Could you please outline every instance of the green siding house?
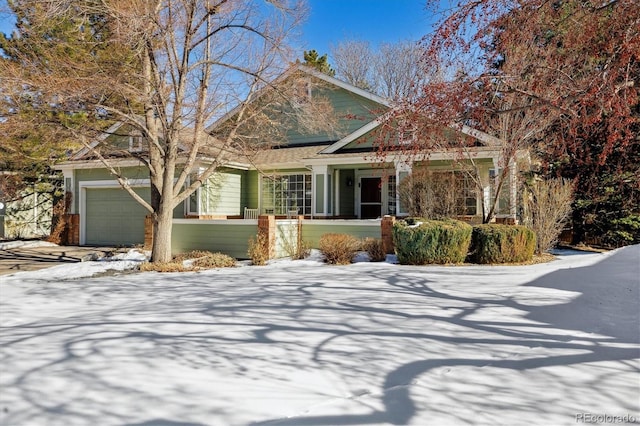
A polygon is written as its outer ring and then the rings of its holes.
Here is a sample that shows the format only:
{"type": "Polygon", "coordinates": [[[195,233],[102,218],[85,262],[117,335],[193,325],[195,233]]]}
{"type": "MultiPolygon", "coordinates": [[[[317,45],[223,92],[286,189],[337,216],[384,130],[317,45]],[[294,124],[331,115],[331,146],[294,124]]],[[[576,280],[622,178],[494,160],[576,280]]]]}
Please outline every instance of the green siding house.
{"type": "MultiPolygon", "coordinates": [[[[402,216],[407,214],[398,196],[397,186],[416,167],[427,166],[436,170],[452,170],[455,156],[450,152],[432,152],[425,158],[415,157],[410,161],[399,153],[378,157],[374,155],[376,133],[392,107],[385,99],[302,65],[295,65],[288,73],[302,74],[306,80],[321,83],[308,86],[308,99],[313,103],[314,96],[320,96],[331,105],[337,124],[331,131],[307,132],[289,126],[285,141],[272,148],[254,152],[250,158],[235,153],[224,166],[173,213],[178,225],[188,219],[250,220],[255,214],[282,217],[304,215],[306,219],[342,220],[353,219],[377,219],[387,215],[402,216]]],[[[66,190],[73,195],[72,213],[79,215],[79,244],[94,245],[100,244],[123,245],[141,244],[144,240],[144,218],[147,213],[127,192],[122,189],[101,162],[92,157],[90,150],[83,150],[58,167],[64,173],[66,190]]],[[[500,150],[490,144],[479,143],[470,150],[487,186],[483,192],[460,193],[460,201],[468,220],[481,221],[483,206],[491,195],[491,180],[502,161],[500,150]]],[[[124,157],[116,161],[116,165],[143,198],[149,199],[149,171],[136,159],[124,157]]],[[[122,126],[109,129],[97,144],[108,142],[124,150],[140,150],[141,138],[122,126]]],[[[515,189],[509,184],[506,197],[508,201],[499,216],[515,219],[515,189]]],[[[207,133],[214,137],[234,115],[232,111],[207,129],[207,133]]],[[[206,160],[203,156],[201,168],[207,166],[206,160]]],[[[474,138],[482,133],[473,131],[474,138]]],[[[183,228],[175,227],[174,234],[183,228]]]]}

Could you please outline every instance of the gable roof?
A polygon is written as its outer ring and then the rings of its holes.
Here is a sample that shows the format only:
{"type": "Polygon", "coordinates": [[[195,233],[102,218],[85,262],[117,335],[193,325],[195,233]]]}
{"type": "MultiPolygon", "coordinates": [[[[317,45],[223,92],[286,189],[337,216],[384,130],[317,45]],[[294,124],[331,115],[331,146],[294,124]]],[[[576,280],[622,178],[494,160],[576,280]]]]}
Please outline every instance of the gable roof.
{"type": "MultiPolygon", "coordinates": [[[[377,95],[357,87],[351,84],[330,76],[304,64],[297,63],[293,65],[272,82],[257,92],[256,93],[253,101],[257,100],[268,90],[275,85],[284,81],[298,72],[314,77],[328,84],[338,87],[363,98],[379,104],[387,108],[391,107],[389,101],[377,95]]],[[[205,129],[206,132],[211,133],[223,123],[238,113],[243,104],[239,104],[205,129]]]]}
{"type": "MultiPolygon", "coordinates": [[[[321,154],[328,154],[335,153],[357,139],[374,130],[393,116],[393,111],[389,111],[355,131],[320,151],[321,154]]],[[[449,126],[451,129],[456,130],[468,136],[470,136],[478,140],[487,146],[492,147],[500,145],[503,141],[499,138],[490,135],[484,132],[466,125],[454,123],[449,126]]]]}
{"type": "Polygon", "coordinates": [[[114,134],[119,128],[123,126],[124,122],[116,122],[107,129],[88,145],[84,147],[71,156],[70,160],[78,160],[84,157],[95,148],[100,144],[105,141],[108,137],[114,134]]]}

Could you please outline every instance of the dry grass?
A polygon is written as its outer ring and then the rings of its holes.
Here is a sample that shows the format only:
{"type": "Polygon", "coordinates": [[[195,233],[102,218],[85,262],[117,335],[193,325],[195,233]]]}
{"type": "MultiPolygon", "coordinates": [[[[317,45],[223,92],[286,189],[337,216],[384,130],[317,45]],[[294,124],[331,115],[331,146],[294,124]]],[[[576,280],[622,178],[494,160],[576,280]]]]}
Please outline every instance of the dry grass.
{"type": "Polygon", "coordinates": [[[470,266],[520,266],[533,265],[537,264],[546,263],[556,260],[556,256],[549,253],[545,253],[538,255],[534,254],[531,260],[527,261],[519,262],[497,263],[482,264],[472,263],[466,263],[463,265],[470,266]]]}
{"type": "Polygon", "coordinates": [[[177,262],[181,262],[190,259],[196,259],[212,255],[213,253],[203,250],[194,250],[187,252],[178,254],[173,257],[173,261],[177,262]]]}
{"type": "Polygon", "coordinates": [[[145,272],[185,272],[206,269],[229,267],[233,267],[237,264],[235,259],[223,253],[214,253],[207,251],[196,250],[175,255],[172,261],[159,263],[159,262],[150,263],[146,262],[139,266],[140,271],[145,272]],[[194,260],[190,265],[185,265],[185,260],[194,260]]]}
{"type": "Polygon", "coordinates": [[[236,266],[236,259],[222,253],[211,253],[207,255],[196,259],[192,264],[193,268],[202,269],[233,267],[236,266]]]}
{"type": "Polygon", "coordinates": [[[174,272],[183,272],[191,270],[185,267],[182,262],[175,262],[146,262],[141,264],[139,270],[142,272],[159,272],[163,273],[174,272]]]}
{"type": "Polygon", "coordinates": [[[265,265],[269,259],[270,249],[269,245],[269,241],[267,237],[264,233],[259,233],[254,240],[253,236],[249,239],[248,246],[248,253],[247,253],[250,258],[253,265],[261,266],[265,265]]]}

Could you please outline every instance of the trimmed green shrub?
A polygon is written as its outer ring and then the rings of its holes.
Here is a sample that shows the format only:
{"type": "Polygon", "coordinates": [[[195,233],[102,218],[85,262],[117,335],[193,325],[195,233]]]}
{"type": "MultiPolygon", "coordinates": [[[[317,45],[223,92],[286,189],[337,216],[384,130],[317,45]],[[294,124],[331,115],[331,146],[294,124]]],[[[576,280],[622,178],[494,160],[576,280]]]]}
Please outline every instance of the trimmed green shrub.
{"type": "Polygon", "coordinates": [[[332,264],[343,265],[350,264],[355,256],[361,245],[360,241],[352,235],[328,233],[321,236],[319,243],[319,249],[324,256],[327,263],[332,264]]]}
{"type": "Polygon", "coordinates": [[[525,262],[529,261],[533,258],[533,254],[536,247],[536,235],[532,230],[524,226],[492,224],[477,225],[473,227],[472,248],[470,257],[473,262],[483,264],[525,262]]]}
{"type": "Polygon", "coordinates": [[[416,218],[410,218],[395,222],[392,235],[399,263],[413,265],[438,264],[454,264],[464,262],[467,255],[471,240],[472,226],[464,222],[450,219],[439,221],[416,218]]]}

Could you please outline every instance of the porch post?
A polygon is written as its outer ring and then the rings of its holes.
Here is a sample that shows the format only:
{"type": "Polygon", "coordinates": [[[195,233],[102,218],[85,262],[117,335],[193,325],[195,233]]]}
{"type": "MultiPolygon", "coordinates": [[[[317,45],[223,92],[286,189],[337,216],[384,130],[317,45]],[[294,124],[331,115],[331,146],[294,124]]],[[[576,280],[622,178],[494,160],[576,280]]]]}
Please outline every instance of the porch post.
{"type": "Polygon", "coordinates": [[[340,171],[341,170],[338,169],[334,170],[334,182],[333,184],[335,188],[335,193],[334,197],[333,210],[334,211],[336,216],[338,216],[341,214],[340,205],[340,171]]]}
{"type": "Polygon", "coordinates": [[[258,218],[258,233],[266,236],[267,240],[268,249],[269,255],[269,259],[274,259],[276,256],[276,223],[275,216],[271,215],[260,215],[258,218]]]}
{"type": "Polygon", "coordinates": [[[73,214],[76,213],[75,204],[75,197],[76,197],[74,181],[74,171],[66,168],[61,171],[63,172],[64,188],[65,193],[72,193],[72,198],[71,203],[69,207],[69,211],[65,213],[73,214]]]}
{"type": "Polygon", "coordinates": [[[394,253],[393,234],[393,226],[395,222],[395,216],[384,215],[382,219],[381,224],[381,237],[385,253],[390,254],[394,253]]]}
{"type": "Polygon", "coordinates": [[[331,193],[332,195],[331,187],[333,183],[329,171],[329,166],[325,165],[319,165],[317,166],[313,166],[312,171],[313,175],[314,213],[318,216],[327,216],[331,215],[331,193]]]}
{"type": "Polygon", "coordinates": [[[395,214],[396,216],[408,213],[402,210],[400,199],[400,194],[398,188],[402,180],[406,177],[412,172],[412,168],[413,164],[410,160],[398,158],[394,160],[395,173],[396,181],[396,192],[395,190],[396,197],[396,209],[395,214]]]}
{"type": "Polygon", "coordinates": [[[517,162],[513,161],[510,168],[509,183],[509,193],[510,197],[509,204],[509,212],[514,224],[517,224],[517,187],[518,189],[517,180],[517,162]]]}
{"type": "MultiPolygon", "coordinates": [[[[494,176],[492,179],[490,171],[488,171],[488,178],[486,184],[483,188],[483,212],[486,214],[489,210],[492,200],[491,188],[493,187],[496,188],[496,184],[495,180],[501,171],[500,168],[500,158],[496,157],[492,157],[492,160],[494,172],[494,176]]],[[[495,221],[497,214],[497,208],[499,204],[499,200],[496,206],[496,210],[494,213],[494,217],[492,221],[495,221]]],[[[483,213],[483,223],[485,218],[483,213]]]]}

